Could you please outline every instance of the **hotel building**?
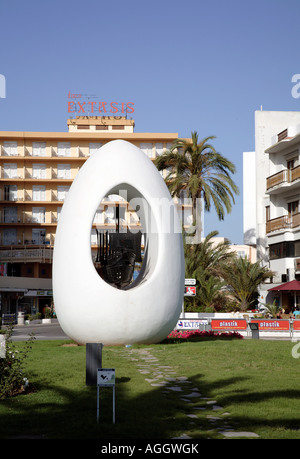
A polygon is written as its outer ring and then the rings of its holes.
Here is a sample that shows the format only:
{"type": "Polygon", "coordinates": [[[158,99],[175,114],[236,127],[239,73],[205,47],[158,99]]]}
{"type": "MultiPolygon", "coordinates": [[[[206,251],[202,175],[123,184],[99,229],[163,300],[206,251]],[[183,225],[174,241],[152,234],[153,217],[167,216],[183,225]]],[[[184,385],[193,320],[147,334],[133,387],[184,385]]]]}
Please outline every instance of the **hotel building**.
{"type": "MultiPolygon", "coordinates": [[[[33,314],[42,311],[44,307],[52,303],[52,258],[56,229],[64,199],[76,175],[89,156],[95,154],[103,144],[112,140],[121,139],[131,142],[152,160],[170,146],[178,137],[178,133],[134,133],[134,120],[124,117],[78,116],[67,121],[68,132],[0,132],[0,279],[1,313],[14,313],[23,312],[33,314]]],[[[116,207],[119,207],[119,220],[124,227],[139,225],[138,217],[124,198],[116,195],[105,197],[99,204],[91,231],[91,252],[95,260],[97,249],[97,230],[116,230],[116,207]]],[[[185,226],[191,224],[191,206],[184,205],[184,199],[176,199],[176,203],[185,226]]]]}
{"type": "Polygon", "coordinates": [[[300,112],[256,111],[255,116],[255,152],[244,152],[244,243],[256,246],[258,259],[275,273],[271,283],[267,283],[261,286],[260,303],[272,303],[275,298],[286,311],[292,311],[296,305],[300,305],[300,290],[295,289],[295,285],[291,286],[286,283],[295,280],[300,280],[300,210],[299,206],[300,192],[300,112]]]}

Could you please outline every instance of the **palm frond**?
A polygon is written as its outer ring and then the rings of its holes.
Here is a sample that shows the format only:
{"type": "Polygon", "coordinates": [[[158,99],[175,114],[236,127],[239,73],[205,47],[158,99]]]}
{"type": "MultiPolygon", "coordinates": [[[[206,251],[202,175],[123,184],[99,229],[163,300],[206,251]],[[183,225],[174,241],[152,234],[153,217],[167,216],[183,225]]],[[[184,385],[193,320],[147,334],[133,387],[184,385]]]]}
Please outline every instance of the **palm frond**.
{"type": "Polygon", "coordinates": [[[215,150],[212,142],[216,136],[209,136],[199,141],[199,137],[197,131],[191,132],[191,139],[178,139],[173,142],[171,148],[167,150],[155,160],[155,164],[158,170],[167,170],[166,182],[173,197],[180,194],[181,191],[185,191],[188,197],[193,199],[193,220],[195,220],[195,202],[197,198],[203,197],[206,211],[211,211],[212,204],[220,220],[223,220],[226,212],[230,213],[235,200],[235,196],[239,191],[231,176],[236,170],[233,163],[215,150]]]}

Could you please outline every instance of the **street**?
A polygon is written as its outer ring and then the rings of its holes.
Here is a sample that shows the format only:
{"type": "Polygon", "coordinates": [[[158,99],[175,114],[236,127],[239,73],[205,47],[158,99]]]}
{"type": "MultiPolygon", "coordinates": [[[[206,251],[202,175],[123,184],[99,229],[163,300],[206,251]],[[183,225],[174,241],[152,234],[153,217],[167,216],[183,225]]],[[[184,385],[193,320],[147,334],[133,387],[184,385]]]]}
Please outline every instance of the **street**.
{"type": "Polygon", "coordinates": [[[40,323],[36,324],[33,323],[28,325],[15,325],[14,328],[12,338],[13,341],[20,341],[27,340],[32,333],[36,340],[46,340],[67,339],[71,339],[63,332],[57,320],[53,323],[49,324],[44,324],[40,323]]]}

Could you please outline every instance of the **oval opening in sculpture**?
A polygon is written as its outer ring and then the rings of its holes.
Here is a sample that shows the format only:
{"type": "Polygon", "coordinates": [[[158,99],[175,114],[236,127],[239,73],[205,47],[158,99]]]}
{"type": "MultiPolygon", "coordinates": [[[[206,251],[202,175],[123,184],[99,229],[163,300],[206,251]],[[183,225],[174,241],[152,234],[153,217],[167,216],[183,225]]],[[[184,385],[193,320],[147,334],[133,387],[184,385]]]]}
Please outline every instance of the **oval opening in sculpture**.
{"type": "Polygon", "coordinates": [[[155,251],[158,247],[155,242],[157,230],[153,214],[148,202],[137,189],[127,184],[122,184],[109,191],[101,200],[94,217],[92,228],[92,257],[96,271],[103,280],[115,288],[126,290],[134,287],[145,281],[149,274],[149,265],[153,268],[156,257],[155,251]],[[97,247],[95,251],[95,238],[97,247]],[[153,248],[149,252],[149,247],[153,248]]]}

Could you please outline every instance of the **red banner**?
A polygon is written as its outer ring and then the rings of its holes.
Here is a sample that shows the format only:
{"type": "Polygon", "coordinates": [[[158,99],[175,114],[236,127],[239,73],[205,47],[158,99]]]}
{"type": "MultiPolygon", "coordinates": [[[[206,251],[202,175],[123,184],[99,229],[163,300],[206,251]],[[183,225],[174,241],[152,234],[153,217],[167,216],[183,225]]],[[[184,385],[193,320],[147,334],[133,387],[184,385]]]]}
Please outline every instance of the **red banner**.
{"type": "Polygon", "coordinates": [[[280,320],[272,319],[253,319],[252,318],[251,323],[258,323],[259,325],[259,330],[264,331],[289,331],[290,327],[289,320],[279,319],[280,320]]]}
{"type": "Polygon", "coordinates": [[[246,330],[247,328],[247,323],[246,319],[213,319],[212,318],[211,323],[212,330],[246,330]]]}
{"type": "Polygon", "coordinates": [[[293,330],[298,330],[296,331],[300,330],[300,320],[293,320],[293,330]]]}

